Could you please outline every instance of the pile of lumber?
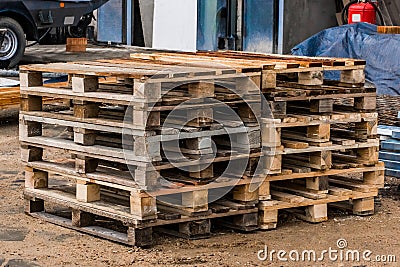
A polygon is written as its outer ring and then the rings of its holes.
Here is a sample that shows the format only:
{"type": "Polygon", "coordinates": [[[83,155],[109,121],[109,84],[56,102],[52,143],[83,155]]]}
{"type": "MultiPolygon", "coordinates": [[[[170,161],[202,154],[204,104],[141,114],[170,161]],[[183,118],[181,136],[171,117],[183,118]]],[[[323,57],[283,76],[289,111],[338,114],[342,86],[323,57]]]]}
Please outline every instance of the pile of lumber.
{"type": "MultiPolygon", "coordinates": [[[[380,125],[378,132],[380,135],[382,140],[381,145],[381,151],[379,152],[379,156],[380,160],[384,162],[386,167],[385,174],[389,176],[400,178],[400,127],[392,126],[380,125]]],[[[397,121],[400,121],[400,112],[398,112],[397,121]]]]}
{"type": "Polygon", "coordinates": [[[15,108],[19,107],[20,100],[20,96],[19,87],[0,87],[0,110],[7,110],[5,109],[15,108]]]}
{"type": "Polygon", "coordinates": [[[30,215],[66,227],[130,245],[146,246],[151,244],[153,230],[191,238],[208,237],[213,223],[244,231],[276,229],[278,221],[278,211],[285,210],[309,222],[327,221],[328,205],[349,209],[356,215],[374,214],[374,198],[384,183],[383,166],[378,160],[379,141],[377,134],[376,91],[365,87],[364,60],[298,57],[235,52],[183,53],[132,54],[130,59],[97,60],[89,62],[59,63],[21,67],[21,92],[20,135],[22,160],[25,166],[25,188],[26,210],[30,215]],[[42,73],[68,73],[70,82],[56,88],[43,87],[42,73]],[[43,97],[53,97],[67,100],[72,104],[69,110],[43,109],[43,97]],[[326,81],[323,74],[328,71],[341,72],[341,81],[326,81]]]}

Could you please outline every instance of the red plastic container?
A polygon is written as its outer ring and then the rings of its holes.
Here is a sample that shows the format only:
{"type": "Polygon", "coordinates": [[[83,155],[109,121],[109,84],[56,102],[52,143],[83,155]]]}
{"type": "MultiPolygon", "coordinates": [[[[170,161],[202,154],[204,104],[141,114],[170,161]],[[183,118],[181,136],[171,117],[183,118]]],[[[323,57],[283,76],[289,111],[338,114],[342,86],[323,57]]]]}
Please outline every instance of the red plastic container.
{"type": "Polygon", "coordinates": [[[365,22],[373,24],[376,24],[377,19],[376,15],[376,11],[374,7],[371,3],[357,3],[350,6],[348,12],[348,23],[351,24],[361,22],[365,22]]]}

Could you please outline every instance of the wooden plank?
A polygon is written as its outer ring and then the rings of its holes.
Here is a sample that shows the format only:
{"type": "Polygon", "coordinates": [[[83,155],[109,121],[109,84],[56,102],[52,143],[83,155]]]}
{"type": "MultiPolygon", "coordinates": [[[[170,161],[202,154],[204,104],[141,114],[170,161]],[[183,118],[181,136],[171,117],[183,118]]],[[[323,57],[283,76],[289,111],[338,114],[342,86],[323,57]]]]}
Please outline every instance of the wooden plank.
{"type": "Polygon", "coordinates": [[[378,26],[377,28],[377,32],[381,34],[400,34],[400,26],[378,26]]]}

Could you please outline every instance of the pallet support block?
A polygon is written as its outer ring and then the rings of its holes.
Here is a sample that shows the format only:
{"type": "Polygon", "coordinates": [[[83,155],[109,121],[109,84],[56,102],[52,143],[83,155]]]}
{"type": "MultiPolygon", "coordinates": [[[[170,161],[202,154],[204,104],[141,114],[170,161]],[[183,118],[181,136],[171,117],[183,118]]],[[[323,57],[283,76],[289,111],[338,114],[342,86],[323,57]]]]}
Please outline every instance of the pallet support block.
{"type": "Polygon", "coordinates": [[[140,166],[135,168],[134,177],[135,181],[141,189],[150,189],[158,185],[159,174],[157,171],[150,169],[153,167],[149,166],[141,167],[140,166]]]}
{"type": "Polygon", "coordinates": [[[309,189],[316,191],[321,192],[321,191],[326,192],[329,190],[329,180],[328,176],[319,176],[321,177],[306,178],[306,188],[309,189]]]}
{"type": "Polygon", "coordinates": [[[256,185],[248,184],[244,185],[239,185],[235,186],[232,192],[232,196],[233,200],[243,202],[257,202],[259,198],[259,191],[256,185]]]}
{"type": "Polygon", "coordinates": [[[259,189],[259,200],[262,201],[270,200],[271,198],[270,185],[270,181],[265,180],[260,184],[259,189]]]}
{"type": "Polygon", "coordinates": [[[374,120],[372,121],[356,122],[355,125],[355,134],[357,139],[362,141],[366,141],[367,139],[372,138],[378,135],[378,120],[374,120]]]}
{"type": "Polygon", "coordinates": [[[132,214],[136,216],[142,220],[147,220],[156,219],[157,217],[157,207],[156,198],[145,193],[141,193],[136,191],[131,191],[130,196],[130,206],[131,214],[132,214]]]}
{"type": "Polygon", "coordinates": [[[160,100],[162,96],[161,91],[161,83],[157,82],[156,83],[148,82],[144,82],[140,80],[134,79],[133,86],[134,87],[133,94],[133,98],[131,99],[140,99],[144,100],[148,102],[156,102],[160,100]]]}
{"type": "Polygon", "coordinates": [[[213,82],[194,82],[196,83],[192,83],[188,84],[188,92],[192,99],[193,98],[213,98],[215,95],[215,86],[213,82]]]}
{"type": "Polygon", "coordinates": [[[316,223],[326,221],[328,220],[327,208],[327,204],[317,204],[319,205],[315,205],[306,207],[306,215],[304,218],[305,220],[309,222],[316,223]]]}
{"type": "Polygon", "coordinates": [[[261,140],[260,130],[255,130],[253,131],[248,131],[244,133],[238,134],[235,135],[236,139],[236,143],[232,145],[236,147],[235,148],[254,149],[252,148],[258,149],[260,148],[261,140]]]}
{"type": "Polygon", "coordinates": [[[310,153],[309,158],[310,158],[309,167],[322,170],[329,169],[332,167],[332,152],[330,151],[319,151],[321,152],[316,152],[310,153]]]}
{"type": "Polygon", "coordinates": [[[192,239],[208,237],[210,235],[211,231],[211,223],[210,218],[206,220],[194,221],[190,222],[180,223],[179,226],[179,233],[186,237],[187,238],[192,239]]]}
{"type": "Polygon", "coordinates": [[[75,169],[77,172],[82,174],[95,172],[98,166],[99,162],[99,160],[98,159],[80,155],[76,155],[75,162],[75,169]]]}
{"type": "Polygon", "coordinates": [[[99,201],[100,199],[100,185],[89,183],[83,181],[77,180],[76,185],[76,198],[78,201],[85,202],[92,202],[99,201]]]}
{"type": "Polygon", "coordinates": [[[160,161],[162,160],[160,142],[149,142],[147,137],[143,137],[139,136],[141,137],[135,137],[134,140],[134,150],[135,156],[143,157],[148,159],[149,162],[154,161],[160,161]]]}
{"type": "Polygon", "coordinates": [[[79,227],[85,227],[90,226],[93,224],[94,220],[94,215],[80,210],[72,209],[72,226],[79,227]]]}
{"type": "MultiPolygon", "coordinates": [[[[380,170],[378,171],[364,172],[363,175],[363,183],[369,185],[374,185],[382,187],[384,186],[385,178],[385,172],[384,170],[380,170]]],[[[381,162],[377,164],[377,166],[382,167],[384,167],[384,163],[382,162],[381,162]]]]}
{"type": "Polygon", "coordinates": [[[48,173],[43,171],[36,170],[30,167],[25,167],[25,188],[38,189],[43,188],[47,188],[48,186],[48,173]]]}
{"type": "Polygon", "coordinates": [[[366,164],[374,164],[378,163],[379,153],[379,148],[377,147],[368,147],[366,148],[359,148],[356,150],[357,158],[358,159],[359,159],[366,162],[366,164]]]}
{"type": "Polygon", "coordinates": [[[261,85],[263,92],[264,93],[268,92],[268,89],[271,89],[276,88],[277,82],[277,76],[276,72],[269,70],[264,70],[263,72],[262,70],[262,75],[261,79],[262,79],[261,85]]]}
{"type": "Polygon", "coordinates": [[[95,144],[97,135],[97,131],[89,130],[82,128],[76,128],[75,126],[74,131],[74,142],[85,146],[91,146],[95,144]]]}
{"type": "Polygon", "coordinates": [[[25,213],[29,214],[32,213],[38,212],[42,212],[45,210],[44,201],[40,199],[25,198],[25,213]]]}
{"type": "Polygon", "coordinates": [[[310,112],[317,113],[331,113],[333,112],[333,108],[334,100],[332,99],[314,99],[310,101],[310,112]]]}
{"type": "Polygon", "coordinates": [[[43,98],[40,96],[23,95],[25,94],[21,95],[21,99],[20,101],[21,111],[42,111],[42,104],[43,98]]]}
{"type": "Polygon", "coordinates": [[[30,87],[41,86],[43,85],[43,81],[42,72],[20,72],[20,86],[23,87],[30,87]]]}
{"type": "Polygon", "coordinates": [[[189,109],[187,112],[187,116],[183,122],[182,120],[182,126],[201,127],[206,127],[210,126],[214,119],[214,113],[213,108],[198,108],[196,109],[189,109]]]}
{"type": "Polygon", "coordinates": [[[370,97],[365,96],[365,97],[354,98],[354,105],[355,109],[360,110],[376,110],[377,106],[377,101],[376,97],[370,97]]]}
{"type": "Polygon", "coordinates": [[[34,147],[27,145],[21,145],[20,149],[21,153],[21,161],[25,163],[35,161],[41,161],[43,157],[43,148],[34,147]]]}
{"type": "Polygon", "coordinates": [[[323,72],[321,71],[311,71],[309,72],[299,72],[298,75],[298,83],[304,85],[322,85],[323,83],[323,72]]]}
{"type": "Polygon", "coordinates": [[[74,100],[73,103],[73,107],[74,115],[75,117],[80,119],[91,118],[97,118],[99,114],[99,104],[92,102],[82,101],[78,100],[74,100]]]}
{"type": "Polygon", "coordinates": [[[300,219],[311,223],[318,223],[329,220],[328,219],[327,210],[327,204],[316,204],[318,205],[313,205],[305,207],[303,212],[296,210],[294,211],[294,215],[300,219]]]}
{"type": "Polygon", "coordinates": [[[286,116],[287,112],[287,102],[285,101],[270,101],[270,109],[272,113],[275,118],[282,118],[286,116]]]}
{"type": "Polygon", "coordinates": [[[251,103],[250,105],[245,103],[238,106],[238,114],[242,121],[246,123],[256,123],[258,118],[262,117],[261,116],[261,103],[251,103]]]}
{"type": "Polygon", "coordinates": [[[206,179],[213,178],[214,176],[214,170],[212,162],[211,164],[207,164],[191,166],[189,168],[189,175],[191,178],[200,179],[206,179]]]}
{"type": "Polygon", "coordinates": [[[354,199],[353,202],[353,214],[361,216],[373,215],[374,213],[375,208],[374,205],[374,197],[368,197],[370,198],[354,199]]]}
{"type": "Polygon", "coordinates": [[[226,218],[223,220],[227,223],[225,225],[230,228],[237,230],[246,232],[250,232],[254,231],[258,229],[258,213],[249,213],[245,214],[232,216],[231,218],[226,218]]]}
{"type": "Polygon", "coordinates": [[[211,149],[213,141],[212,141],[211,137],[198,137],[200,138],[196,138],[186,139],[184,140],[186,149],[195,150],[211,149]]]}
{"type": "Polygon", "coordinates": [[[265,155],[262,157],[263,163],[263,167],[266,173],[265,172],[266,175],[271,174],[281,173],[282,169],[282,156],[281,154],[277,154],[275,155],[265,155]]]}
{"type": "Polygon", "coordinates": [[[262,125],[261,131],[262,137],[261,135],[262,145],[264,147],[272,147],[270,148],[281,146],[281,128],[275,127],[276,126],[272,123],[265,123],[263,124],[262,125]]]}
{"type": "Polygon", "coordinates": [[[275,229],[277,228],[278,220],[278,209],[274,209],[270,208],[273,207],[276,202],[277,201],[261,201],[259,204],[259,226],[261,230],[270,230],[275,229]]]}
{"type": "Polygon", "coordinates": [[[127,231],[127,235],[128,243],[133,246],[142,247],[147,247],[152,245],[153,244],[153,240],[152,235],[153,231],[152,227],[144,228],[139,228],[129,227],[127,231]]]}
{"type": "Polygon", "coordinates": [[[144,130],[149,127],[155,127],[160,126],[161,122],[160,112],[155,111],[151,111],[151,106],[148,104],[143,104],[142,106],[138,105],[135,105],[133,112],[133,124],[135,128],[144,130]]]}
{"type": "Polygon", "coordinates": [[[43,129],[42,128],[42,124],[38,122],[36,122],[20,120],[19,127],[19,134],[21,138],[33,137],[37,136],[41,136],[42,134],[43,129]]]}
{"type": "Polygon", "coordinates": [[[195,191],[182,193],[182,205],[184,209],[189,211],[192,212],[199,212],[208,211],[208,190],[197,190],[199,191],[195,191]]]}
{"type": "Polygon", "coordinates": [[[321,125],[317,125],[309,126],[307,128],[307,137],[319,140],[323,139],[325,140],[329,140],[330,138],[330,133],[331,125],[329,124],[319,124],[321,125]]]}
{"type": "Polygon", "coordinates": [[[96,76],[73,76],[72,79],[72,91],[77,93],[94,92],[98,90],[99,86],[98,77],[96,76]]]}
{"type": "Polygon", "coordinates": [[[365,82],[365,73],[364,69],[357,69],[355,70],[342,70],[341,72],[341,76],[340,80],[342,83],[359,84],[364,84],[365,82]]]}

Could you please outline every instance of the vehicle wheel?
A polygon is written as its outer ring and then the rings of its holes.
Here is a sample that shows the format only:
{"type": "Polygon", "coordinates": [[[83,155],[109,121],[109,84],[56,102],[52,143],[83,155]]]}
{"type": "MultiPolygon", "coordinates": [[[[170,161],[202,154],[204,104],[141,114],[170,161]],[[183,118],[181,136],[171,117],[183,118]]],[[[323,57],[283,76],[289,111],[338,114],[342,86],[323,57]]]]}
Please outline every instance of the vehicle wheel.
{"type": "Polygon", "coordinates": [[[0,61],[8,67],[14,67],[20,61],[24,54],[26,44],[26,40],[25,35],[23,29],[18,22],[13,19],[6,17],[0,17],[0,29],[6,29],[3,42],[0,48],[0,61]]]}

